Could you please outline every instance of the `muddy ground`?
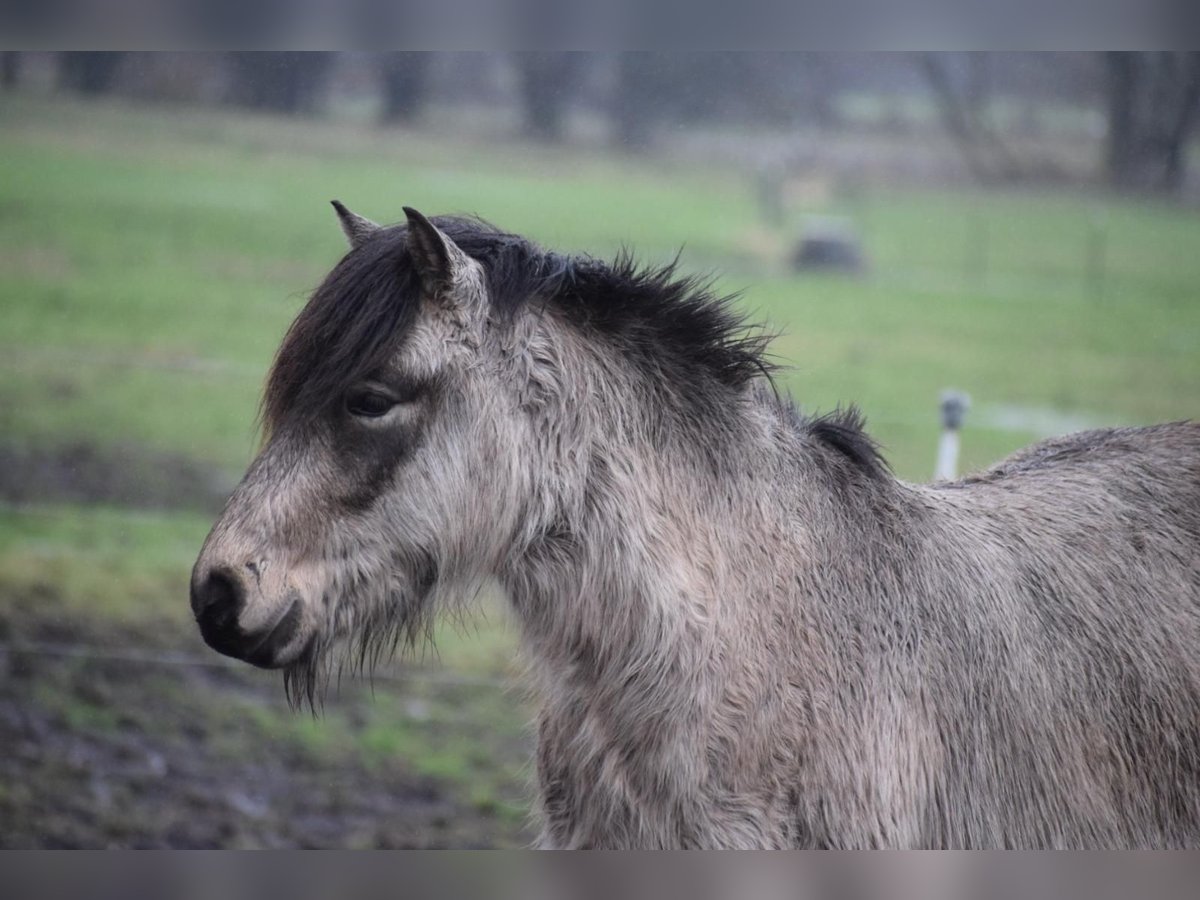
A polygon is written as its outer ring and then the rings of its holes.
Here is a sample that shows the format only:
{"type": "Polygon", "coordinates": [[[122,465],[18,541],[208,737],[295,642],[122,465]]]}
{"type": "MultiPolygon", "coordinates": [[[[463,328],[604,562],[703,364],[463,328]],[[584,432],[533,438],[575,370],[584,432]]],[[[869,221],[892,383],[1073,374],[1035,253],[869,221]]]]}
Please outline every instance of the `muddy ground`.
{"type": "Polygon", "coordinates": [[[191,509],[216,515],[237,482],[230,473],[180,454],[157,452],[135,445],[107,448],[83,441],[78,441],[67,445],[48,447],[19,443],[0,443],[0,501],[19,504],[34,503],[102,503],[138,509],[191,509]]]}
{"type": "Polygon", "coordinates": [[[487,725],[437,713],[467,705],[455,692],[490,691],[477,685],[441,686],[422,692],[420,684],[344,684],[320,717],[286,708],[278,679],[229,666],[191,664],[193,654],[159,650],[157,660],[76,656],[71,648],[106,646],[105,636],[11,620],[3,622],[5,650],[0,655],[0,847],[66,847],[202,848],[221,847],[382,848],[519,846],[530,839],[523,810],[525,742],[519,734],[488,735],[487,725]],[[435,740],[405,738],[406,731],[451,731],[449,742],[474,744],[478,773],[456,760],[440,777],[419,772],[437,752],[435,740]],[[481,794],[474,780],[490,787],[481,794]],[[14,626],[24,634],[13,642],[14,626]]]}
{"type": "MultiPolygon", "coordinates": [[[[288,708],[280,675],[225,661],[202,645],[186,613],[186,569],[114,584],[98,563],[93,584],[90,561],[68,578],[59,573],[61,553],[70,564],[76,557],[69,546],[35,550],[0,572],[0,847],[141,848],[283,847],[324,848],[515,847],[531,842],[528,710],[508,677],[462,676],[446,667],[398,665],[381,672],[373,685],[350,679],[332,687],[319,713],[288,708]]],[[[67,503],[146,508],[181,506],[208,511],[218,508],[230,479],[182,458],[151,460],[143,450],[129,467],[112,453],[77,445],[45,452],[0,447],[0,499],[50,505],[57,515],[74,515],[67,503]],[[163,472],[162,487],[144,473],[163,472]]]]}
{"type": "Polygon", "coordinates": [[[529,748],[521,732],[489,733],[489,723],[443,713],[470,707],[470,694],[485,693],[484,703],[512,706],[512,697],[489,686],[379,682],[373,687],[345,683],[319,716],[287,709],[277,677],[221,664],[193,664],[191,651],[146,648],[144,657],[78,656],[72,648],[111,647],[112,637],[11,616],[14,606],[5,603],[0,678],[0,847],[19,847],[323,847],[388,848],[520,846],[531,838],[526,825],[524,764],[529,748]],[[438,731],[451,746],[471,746],[465,763],[460,752],[439,775],[420,773],[438,757],[438,731]]]}

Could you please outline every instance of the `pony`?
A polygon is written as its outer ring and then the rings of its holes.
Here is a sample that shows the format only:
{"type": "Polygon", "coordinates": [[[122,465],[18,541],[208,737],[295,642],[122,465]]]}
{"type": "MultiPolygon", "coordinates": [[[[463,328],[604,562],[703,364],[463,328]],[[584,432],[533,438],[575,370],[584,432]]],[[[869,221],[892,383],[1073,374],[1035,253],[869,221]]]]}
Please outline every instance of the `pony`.
{"type": "Polygon", "coordinates": [[[1200,425],[1189,423],[1089,431],[1040,443],[965,479],[919,486],[895,478],[854,408],[806,416],[774,388],[764,332],[747,326],[727,297],[669,267],[560,255],[472,218],[427,217],[405,207],[406,223],[384,228],[334,203],[351,248],[315,292],[281,341],[262,404],[263,446],[209,534],[191,576],[191,606],[203,637],[212,648],[261,667],[282,668],[290,695],[312,699],[337,665],[369,666],[398,646],[426,638],[433,611],[463,603],[483,581],[498,580],[512,605],[539,702],[537,768],[543,848],[1111,848],[1200,846],[1200,425]]]}

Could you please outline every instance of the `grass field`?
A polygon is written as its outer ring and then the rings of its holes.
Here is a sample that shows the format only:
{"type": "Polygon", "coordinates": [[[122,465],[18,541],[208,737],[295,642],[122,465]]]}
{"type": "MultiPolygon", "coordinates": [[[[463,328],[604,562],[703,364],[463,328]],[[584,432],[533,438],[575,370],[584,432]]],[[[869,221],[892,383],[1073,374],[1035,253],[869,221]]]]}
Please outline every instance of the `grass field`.
{"type": "MultiPolygon", "coordinates": [[[[750,173],[494,140],[199,111],[2,97],[0,106],[0,481],[9,503],[0,514],[0,636],[4,641],[204,655],[186,607],[186,578],[217,501],[255,451],[254,415],[262,378],[282,331],[344,246],[327,201],[335,196],[368,217],[390,222],[409,204],[430,213],[473,212],[557,249],[607,255],[626,244],[651,261],[667,260],[682,246],[684,269],[717,272],[722,288],[742,291],[746,310],[782,333],[774,346],[783,385],[807,409],[858,402],[899,476],[922,481],[931,469],[937,437],[936,396],[945,386],[968,390],[974,402],[963,437],[965,467],[978,468],[1039,437],[1080,427],[1195,417],[1200,410],[1200,214],[1165,204],[1045,191],[1001,194],[860,189],[793,210],[787,228],[769,229],[759,220],[750,173]],[[851,215],[864,237],[872,269],[855,279],[791,275],[785,263],[790,239],[809,213],[851,215]]],[[[423,662],[420,672],[460,673],[481,679],[481,688],[401,677],[378,685],[376,698],[351,686],[316,720],[287,713],[276,676],[238,669],[180,670],[127,659],[92,660],[10,651],[4,658],[3,722],[14,752],[0,794],[8,844],[337,844],[504,843],[524,839],[526,710],[517,696],[487,684],[514,674],[511,637],[494,616],[469,635],[445,629],[439,662],[423,662]],[[152,800],[168,783],[224,801],[200,807],[213,828],[190,831],[169,818],[199,799],[152,800]],[[231,767],[260,790],[215,791],[185,761],[197,745],[213,767],[231,767]],[[302,781],[272,780],[258,770],[277,763],[302,781]],[[121,769],[126,750],[142,763],[130,777],[104,774],[121,769]],[[355,800],[371,784],[391,805],[355,800]],[[389,830],[370,825],[381,817],[402,823],[389,830]],[[343,772],[333,789],[321,773],[343,772]],[[316,809],[293,809],[307,795],[316,809]]]]}

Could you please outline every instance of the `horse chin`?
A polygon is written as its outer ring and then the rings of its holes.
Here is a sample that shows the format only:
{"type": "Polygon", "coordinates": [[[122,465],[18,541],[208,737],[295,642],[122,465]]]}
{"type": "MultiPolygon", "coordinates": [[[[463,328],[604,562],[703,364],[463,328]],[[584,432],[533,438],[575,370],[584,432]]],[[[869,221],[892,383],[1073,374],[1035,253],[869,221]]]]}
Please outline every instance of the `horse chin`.
{"type": "Polygon", "coordinates": [[[311,629],[304,624],[304,602],[297,596],[293,596],[284,614],[259,636],[250,638],[233,654],[257,667],[265,669],[277,669],[286,667],[300,657],[311,642],[311,629]]]}
{"type": "Polygon", "coordinates": [[[285,691],[291,705],[296,708],[306,704],[315,710],[327,676],[325,664],[320,646],[314,635],[294,652],[288,652],[288,658],[272,668],[283,669],[285,691]]]}
{"type": "Polygon", "coordinates": [[[270,659],[264,662],[255,662],[260,668],[271,669],[286,669],[303,663],[304,658],[308,655],[314,640],[309,639],[294,641],[286,646],[275,649],[270,659]]]}
{"type": "Polygon", "coordinates": [[[332,676],[343,673],[369,676],[372,671],[405,650],[432,641],[434,577],[426,577],[403,587],[394,584],[372,598],[344,596],[334,606],[328,621],[312,627],[305,637],[280,648],[268,668],[283,669],[287,696],[294,706],[317,706],[332,676]],[[355,612],[365,607],[369,612],[355,612]]]}

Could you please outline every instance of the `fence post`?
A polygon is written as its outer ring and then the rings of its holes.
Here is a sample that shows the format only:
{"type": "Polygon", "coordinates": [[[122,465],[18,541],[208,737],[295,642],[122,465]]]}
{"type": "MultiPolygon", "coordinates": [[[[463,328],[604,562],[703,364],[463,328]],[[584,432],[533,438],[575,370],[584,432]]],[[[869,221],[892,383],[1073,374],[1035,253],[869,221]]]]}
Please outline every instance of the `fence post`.
{"type": "Polygon", "coordinates": [[[1085,292],[1094,297],[1097,302],[1102,302],[1104,298],[1106,268],[1107,230],[1103,221],[1093,216],[1090,224],[1086,251],[1085,272],[1085,292]]]}
{"type": "Polygon", "coordinates": [[[934,475],[934,480],[951,480],[957,477],[958,461],[960,448],[959,431],[970,405],[970,399],[966,393],[954,390],[944,390],[941,395],[940,404],[942,431],[939,443],[934,475]]]}
{"type": "Polygon", "coordinates": [[[982,290],[986,287],[990,258],[990,232],[988,220],[980,213],[970,217],[965,233],[966,242],[965,255],[965,275],[967,283],[972,287],[982,290]]]}
{"type": "Polygon", "coordinates": [[[765,224],[773,228],[779,228],[784,224],[785,216],[783,190],[784,192],[785,173],[782,165],[773,160],[764,160],[758,165],[755,176],[755,184],[759,210],[765,224]]]}

